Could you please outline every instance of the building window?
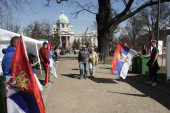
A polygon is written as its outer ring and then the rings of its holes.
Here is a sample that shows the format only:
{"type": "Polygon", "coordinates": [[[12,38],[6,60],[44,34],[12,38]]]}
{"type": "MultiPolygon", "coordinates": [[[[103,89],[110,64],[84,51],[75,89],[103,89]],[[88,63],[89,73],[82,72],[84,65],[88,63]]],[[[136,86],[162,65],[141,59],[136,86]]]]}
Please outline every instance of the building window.
{"type": "Polygon", "coordinates": [[[57,24],[57,27],[60,28],[60,24],[57,24]]]}
{"type": "Polygon", "coordinates": [[[64,28],[64,24],[62,24],[62,28],[64,28]]]}

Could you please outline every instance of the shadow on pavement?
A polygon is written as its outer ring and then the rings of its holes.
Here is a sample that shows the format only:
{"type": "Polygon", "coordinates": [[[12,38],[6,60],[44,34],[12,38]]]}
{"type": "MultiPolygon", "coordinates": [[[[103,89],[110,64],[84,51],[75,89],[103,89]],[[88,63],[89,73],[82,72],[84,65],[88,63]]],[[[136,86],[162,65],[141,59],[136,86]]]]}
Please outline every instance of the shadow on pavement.
{"type": "Polygon", "coordinates": [[[111,68],[109,67],[98,67],[103,69],[107,69],[111,70],[111,68]]]}
{"type": "MultiPolygon", "coordinates": [[[[140,80],[141,77],[137,75],[135,76],[129,76],[125,79],[127,80],[120,79],[122,78],[115,79],[116,81],[125,82],[127,83],[136,89],[141,92],[145,95],[148,96],[158,102],[164,106],[168,109],[170,110],[170,93],[166,92],[163,90],[157,87],[153,87],[149,85],[146,85],[145,83],[146,79],[145,81],[140,80]]],[[[120,93],[119,91],[119,94],[123,94],[125,93],[120,93]]]]}
{"type": "Polygon", "coordinates": [[[120,94],[125,95],[136,96],[143,97],[147,97],[147,95],[143,94],[135,94],[123,93],[115,92],[107,91],[110,93],[120,94]]]}
{"type": "Polygon", "coordinates": [[[77,68],[73,69],[70,70],[80,70],[77,68]]]}
{"type": "Polygon", "coordinates": [[[89,79],[97,83],[104,83],[117,84],[117,81],[116,83],[113,79],[109,78],[95,78],[97,77],[94,78],[88,77],[89,79]]]}
{"type": "Polygon", "coordinates": [[[72,78],[79,79],[80,77],[80,75],[78,74],[62,74],[60,75],[72,78]]]}

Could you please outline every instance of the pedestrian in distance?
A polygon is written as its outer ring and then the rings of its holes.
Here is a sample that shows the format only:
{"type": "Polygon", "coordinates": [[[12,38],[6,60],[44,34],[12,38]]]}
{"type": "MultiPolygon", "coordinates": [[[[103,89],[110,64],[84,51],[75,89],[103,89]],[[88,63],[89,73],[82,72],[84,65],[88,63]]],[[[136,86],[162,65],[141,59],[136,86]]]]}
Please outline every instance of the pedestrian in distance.
{"type": "Polygon", "coordinates": [[[95,51],[94,53],[94,48],[92,47],[90,52],[89,59],[89,67],[90,73],[90,77],[94,78],[95,69],[95,65],[99,64],[98,63],[98,55],[95,51]]]}
{"type": "Polygon", "coordinates": [[[49,86],[48,85],[50,82],[50,63],[48,53],[49,55],[48,50],[48,44],[49,43],[45,42],[43,43],[43,47],[41,47],[39,51],[39,56],[41,61],[41,65],[42,64],[45,71],[45,86],[49,86]]]}
{"type": "Polygon", "coordinates": [[[159,56],[159,51],[157,47],[156,46],[156,41],[154,40],[151,41],[151,46],[153,47],[150,58],[147,64],[147,65],[149,69],[149,81],[145,84],[151,84],[151,86],[156,86],[157,84],[157,72],[160,68],[157,62],[158,54],[159,56]]]}
{"type": "Polygon", "coordinates": [[[80,79],[83,78],[83,65],[84,67],[84,78],[86,79],[88,75],[88,65],[89,55],[89,51],[86,49],[86,45],[82,45],[82,48],[79,52],[78,58],[80,73],[80,79]]]}

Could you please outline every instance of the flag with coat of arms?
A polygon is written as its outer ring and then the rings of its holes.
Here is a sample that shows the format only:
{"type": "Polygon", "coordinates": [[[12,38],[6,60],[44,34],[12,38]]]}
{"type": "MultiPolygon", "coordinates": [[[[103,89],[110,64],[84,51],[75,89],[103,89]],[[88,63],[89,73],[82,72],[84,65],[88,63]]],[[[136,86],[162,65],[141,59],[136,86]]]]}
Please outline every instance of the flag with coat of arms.
{"type": "Polygon", "coordinates": [[[126,78],[129,68],[132,62],[133,57],[135,53],[135,51],[134,50],[129,48],[130,47],[123,45],[125,44],[119,43],[118,44],[114,53],[114,55],[112,61],[111,70],[112,74],[115,74],[122,77],[124,79],[126,78]]]}
{"type": "Polygon", "coordinates": [[[10,69],[10,71],[6,78],[6,89],[7,105],[7,109],[8,113],[46,113],[45,107],[43,101],[39,85],[29,62],[26,55],[22,39],[22,38],[20,35],[16,48],[11,64],[10,69]]]}

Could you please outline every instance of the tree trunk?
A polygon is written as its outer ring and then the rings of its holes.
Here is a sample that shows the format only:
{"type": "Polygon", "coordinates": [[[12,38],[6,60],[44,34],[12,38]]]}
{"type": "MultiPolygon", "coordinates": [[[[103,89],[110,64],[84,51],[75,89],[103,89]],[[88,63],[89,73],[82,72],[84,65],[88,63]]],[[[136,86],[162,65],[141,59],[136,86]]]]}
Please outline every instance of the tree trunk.
{"type": "Polygon", "coordinates": [[[109,23],[111,20],[112,19],[111,8],[110,0],[98,0],[99,4],[99,10],[98,14],[96,14],[97,27],[98,33],[98,48],[100,53],[104,53],[106,57],[109,56],[109,38],[110,40],[109,33],[109,23]]]}

